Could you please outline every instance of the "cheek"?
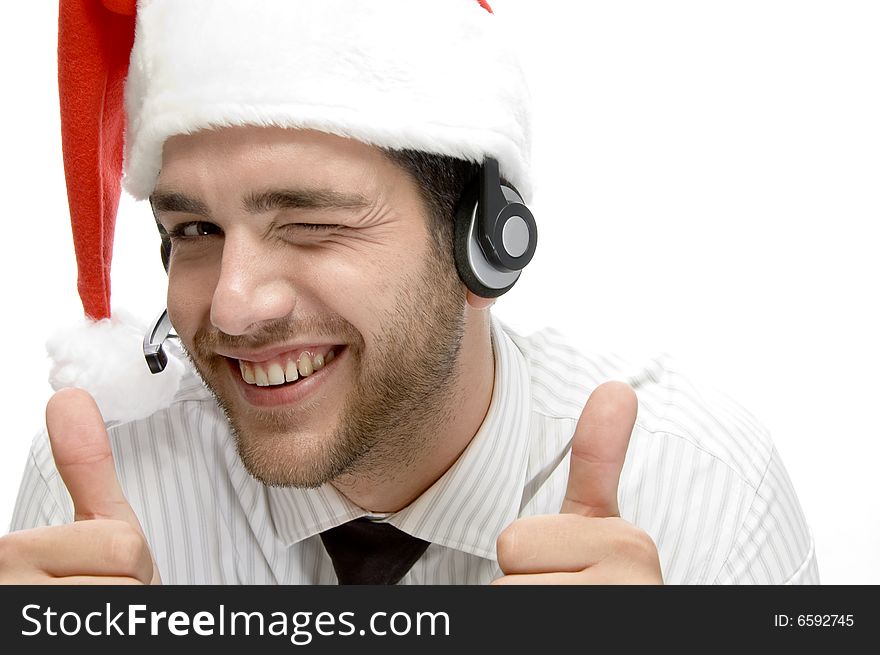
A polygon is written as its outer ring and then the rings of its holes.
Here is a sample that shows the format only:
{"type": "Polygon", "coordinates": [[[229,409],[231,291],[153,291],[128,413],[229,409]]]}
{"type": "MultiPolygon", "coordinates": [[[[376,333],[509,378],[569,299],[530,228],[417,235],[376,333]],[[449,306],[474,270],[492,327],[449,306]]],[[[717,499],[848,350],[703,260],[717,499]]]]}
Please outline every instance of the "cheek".
{"type": "Polygon", "coordinates": [[[320,313],[340,317],[358,336],[366,353],[374,352],[376,339],[382,332],[383,326],[387,321],[388,306],[393,302],[392,297],[383,282],[366,274],[360,273],[347,277],[338,276],[335,280],[333,286],[325,285],[318,288],[320,313]]]}
{"type": "Polygon", "coordinates": [[[309,285],[319,295],[322,305],[329,311],[342,317],[360,333],[368,350],[373,348],[377,339],[386,337],[391,323],[399,320],[396,316],[403,310],[402,303],[415,292],[410,281],[417,276],[417,264],[411,256],[401,256],[397,253],[391,254],[387,252],[368,257],[339,255],[312,263],[309,285]]]}
{"type": "Polygon", "coordinates": [[[176,333],[187,343],[191,343],[192,337],[197,329],[204,324],[210,315],[211,302],[216,284],[216,276],[212,275],[207,271],[189,268],[185,269],[172,267],[169,273],[167,300],[167,309],[176,333]]]}

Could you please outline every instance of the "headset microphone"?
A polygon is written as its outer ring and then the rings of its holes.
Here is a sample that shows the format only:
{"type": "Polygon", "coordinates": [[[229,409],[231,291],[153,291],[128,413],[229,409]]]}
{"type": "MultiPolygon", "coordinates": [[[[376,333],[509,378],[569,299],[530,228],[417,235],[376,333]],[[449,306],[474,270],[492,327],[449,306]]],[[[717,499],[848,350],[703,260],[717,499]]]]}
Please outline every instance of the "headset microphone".
{"type": "MultiPolygon", "coordinates": [[[[143,353],[151,373],[156,374],[161,373],[167,366],[168,358],[163,348],[164,343],[171,335],[173,327],[168,316],[167,308],[165,308],[150,325],[144,337],[143,344],[143,353]]],[[[163,266],[167,274],[169,268],[171,251],[171,240],[157,220],[157,225],[161,238],[160,253],[163,266]]]]}
{"type": "Polygon", "coordinates": [[[167,365],[168,360],[167,355],[163,349],[163,344],[170,335],[172,328],[170,320],[168,316],[167,309],[164,309],[153,323],[145,335],[143,343],[143,352],[151,373],[156,374],[162,372],[167,365]]]}

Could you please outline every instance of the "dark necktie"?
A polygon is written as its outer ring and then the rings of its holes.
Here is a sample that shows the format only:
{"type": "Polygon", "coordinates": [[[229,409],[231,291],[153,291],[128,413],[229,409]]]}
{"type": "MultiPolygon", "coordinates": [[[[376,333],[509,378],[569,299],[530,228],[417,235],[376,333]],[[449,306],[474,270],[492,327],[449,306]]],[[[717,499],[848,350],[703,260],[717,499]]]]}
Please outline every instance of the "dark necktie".
{"type": "Polygon", "coordinates": [[[367,584],[394,585],[403,577],[429,546],[428,542],[409,535],[389,523],[375,521],[365,518],[360,518],[322,532],[320,536],[333,563],[340,585],[367,584]]]}

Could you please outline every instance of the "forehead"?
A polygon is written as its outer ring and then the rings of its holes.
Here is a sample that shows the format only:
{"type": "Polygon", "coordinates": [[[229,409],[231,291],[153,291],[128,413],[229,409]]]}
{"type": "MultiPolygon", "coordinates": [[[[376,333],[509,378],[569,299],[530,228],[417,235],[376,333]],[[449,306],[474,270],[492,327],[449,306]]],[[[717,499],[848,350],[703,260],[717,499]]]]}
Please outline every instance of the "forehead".
{"type": "Polygon", "coordinates": [[[156,187],[197,187],[207,185],[262,186],[295,183],[299,185],[327,187],[344,186],[366,187],[375,186],[384,177],[395,174],[396,167],[380,149],[358,141],[315,131],[269,127],[230,127],[199,131],[191,134],[171,136],[164,144],[162,166],[156,187]]]}

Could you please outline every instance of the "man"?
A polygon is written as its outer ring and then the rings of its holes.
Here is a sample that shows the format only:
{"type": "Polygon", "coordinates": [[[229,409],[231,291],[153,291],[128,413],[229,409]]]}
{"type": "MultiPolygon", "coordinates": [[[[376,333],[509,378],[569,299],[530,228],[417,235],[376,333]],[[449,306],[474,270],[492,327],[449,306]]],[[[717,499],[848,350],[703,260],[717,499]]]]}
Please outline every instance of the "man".
{"type": "MultiPolygon", "coordinates": [[[[47,435],[38,435],[0,562],[0,579],[11,582],[386,583],[502,583],[817,582],[811,539],[784,470],[766,434],[738,407],[699,393],[664,360],[636,369],[614,359],[577,354],[553,331],[522,338],[491,317],[491,301],[515,283],[482,277],[463,244],[475,194],[484,212],[492,189],[503,193],[518,217],[530,216],[518,200],[528,195],[528,127],[519,80],[487,5],[471,0],[419,3],[261,2],[177,3],[141,2],[126,88],[128,189],[149,199],[167,248],[168,315],[193,368],[177,367],[183,378],[170,401],[140,416],[112,415],[125,399],[110,402],[94,391],[104,416],[82,390],[61,390],[47,406],[47,435]],[[443,44],[450,57],[426,56],[443,44]],[[496,156],[504,182],[490,174],[496,156]],[[398,555],[382,559],[396,543],[398,555]]],[[[109,317],[109,283],[102,269],[90,276],[78,252],[84,307],[91,318],[109,317]]],[[[505,231],[499,242],[522,257],[534,245],[534,234],[524,219],[525,232],[505,231]]],[[[79,3],[88,12],[131,13],[126,3],[79,3]]],[[[77,220],[78,203],[71,197],[75,235],[103,233],[77,220]]]]}

